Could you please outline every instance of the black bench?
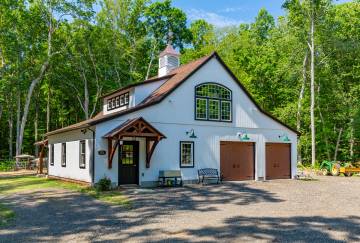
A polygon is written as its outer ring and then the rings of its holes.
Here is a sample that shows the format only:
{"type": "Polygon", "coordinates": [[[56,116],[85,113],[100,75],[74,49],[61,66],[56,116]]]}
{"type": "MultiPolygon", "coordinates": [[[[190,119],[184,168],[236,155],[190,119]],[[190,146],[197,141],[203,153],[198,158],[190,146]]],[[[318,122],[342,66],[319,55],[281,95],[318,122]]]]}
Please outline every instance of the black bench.
{"type": "Polygon", "coordinates": [[[220,177],[217,169],[211,168],[205,168],[203,169],[199,169],[198,172],[198,183],[202,182],[203,183],[204,183],[204,179],[217,179],[217,183],[221,182],[220,181],[220,177]]]}

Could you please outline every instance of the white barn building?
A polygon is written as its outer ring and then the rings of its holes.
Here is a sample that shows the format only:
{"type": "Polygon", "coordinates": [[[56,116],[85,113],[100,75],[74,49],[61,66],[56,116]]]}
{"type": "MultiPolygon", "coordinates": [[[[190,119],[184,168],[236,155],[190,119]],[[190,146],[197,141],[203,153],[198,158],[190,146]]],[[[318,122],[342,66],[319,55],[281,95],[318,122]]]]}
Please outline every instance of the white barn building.
{"type": "Polygon", "coordinates": [[[293,178],[296,173],[297,145],[298,132],[262,110],[221,59],[216,52],[185,65],[179,66],[179,54],[169,45],[160,55],[158,76],[123,88],[103,96],[103,110],[94,118],[47,133],[49,148],[48,176],[71,179],[91,183],[95,183],[106,176],[115,184],[137,184],[141,186],[151,186],[157,184],[160,170],[180,170],[184,182],[193,182],[198,180],[197,169],[210,168],[217,168],[223,180],[257,180],[293,178]]]}

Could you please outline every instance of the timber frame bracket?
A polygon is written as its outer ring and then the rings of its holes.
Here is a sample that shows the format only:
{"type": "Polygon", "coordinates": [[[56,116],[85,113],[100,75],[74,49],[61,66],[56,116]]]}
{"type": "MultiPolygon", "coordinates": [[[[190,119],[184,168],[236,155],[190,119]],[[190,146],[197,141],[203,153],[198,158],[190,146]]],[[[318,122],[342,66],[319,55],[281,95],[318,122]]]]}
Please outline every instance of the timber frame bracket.
{"type": "Polygon", "coordinates": [[[120,141],[125,137],[141,137],[146,138],[146,168],[150,168],[150,164],[151,158],[157,145],[159,141],[166,137],[143,118],[141,117],[137,118],[128,120],[119,126],[112,130],[103,137],[108,140],[108,169],[111,169],[112,167],[113,158],[118,147],[120,150],[120,141]]]}

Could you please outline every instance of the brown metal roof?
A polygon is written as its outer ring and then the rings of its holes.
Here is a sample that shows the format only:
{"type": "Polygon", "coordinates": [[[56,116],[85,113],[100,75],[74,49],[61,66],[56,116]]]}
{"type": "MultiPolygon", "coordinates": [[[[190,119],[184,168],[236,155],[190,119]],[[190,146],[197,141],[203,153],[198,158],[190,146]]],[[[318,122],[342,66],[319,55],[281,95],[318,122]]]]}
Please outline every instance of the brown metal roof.
{"type": "MultiPolygon", "coordinates": [[[[161,86],[152,93],[143,101],[139,104],[134,107],[129,108],[125,110],[120,111],[111,113],[105,115],[101,112],[92,119],[86,120],[76,124],[63,128],[48,133],[45,135],[50,135],[76,129],[88,127],[114,118],[120,116],[137,111],[160,102],[166,97],[170,94],[182,83],[186,80],[213,57],[216,58],[232,77],[249,98],[256,106],[259,110],[261,112],[275,121],[281,124],[297,134],[300,135],[300,133],[261,108],[250,94],[246,89],[231,71],[225,64],[216,52],[209,55],[196,60],[187,64],[181,66],[171,71],[168,75],[161,77],[155,77],[151,80],[161,80],[161,78],[169,78],[161,86]]],[[[138,84],[143,84],[149,81],[146,81],[138,84]]],[[[115,91],[119,92],[120,90],[115,91]]],[[[125,89],[129,87],[125,87],[125,89]]]]}

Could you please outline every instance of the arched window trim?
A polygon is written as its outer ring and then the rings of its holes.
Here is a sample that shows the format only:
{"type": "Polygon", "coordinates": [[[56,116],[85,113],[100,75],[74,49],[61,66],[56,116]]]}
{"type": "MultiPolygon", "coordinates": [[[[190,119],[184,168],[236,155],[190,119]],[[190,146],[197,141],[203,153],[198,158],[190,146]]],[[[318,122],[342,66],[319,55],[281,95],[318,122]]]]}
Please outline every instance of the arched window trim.
{"type": "Polygon", "coordinates": [[[204,82],[206,83],[201,83],[195,86],[194,93],[194,116],[195,120],[203,121],[232,122],[232,94],[232,90],[227,87],[219,83],[215,82],[204,82]],[[216,85],[229,91],[230,95],[230,99],[215,98],[202,96],[197,96],[197,91],[196,93],[197,88],[201,86],[207,85],[210,84],[216,85]],[[216,101],[216,99],[219,103],[219,119],[210,119],[209,116],[209,100],[216,101]],[[206,118],[198,118],[197,115],[197,99],[206,100],[206,118]],[[224,103],[227,102],[230,104],[230,120],[222,119],[222,103],[224,103]]]}

